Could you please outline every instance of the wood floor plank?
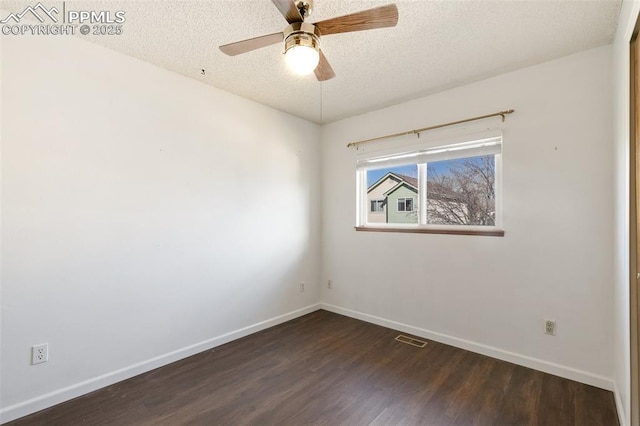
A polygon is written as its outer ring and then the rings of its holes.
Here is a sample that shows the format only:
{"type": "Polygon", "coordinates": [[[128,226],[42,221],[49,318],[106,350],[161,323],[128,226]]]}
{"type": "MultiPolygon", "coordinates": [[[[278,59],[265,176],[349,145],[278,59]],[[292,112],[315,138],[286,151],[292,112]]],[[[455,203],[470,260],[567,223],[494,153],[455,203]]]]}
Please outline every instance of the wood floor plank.
{"type": "Polygon", "coordinates": [[[516,365],[483,356],[479,366],[467,379],[467,385],[464,391],[460,392],[454,406],[457,413],[452,424],[457,425],[493,425],[499,409],[506,395],[506,390],[516,365]]]}
{"type": "Polygon", "coordinates": [[[612,393],[432,341],[423,349],[395,341],[396,331],[324,311],[313,313],[115,384],[8,424],[12,426],[53,425],[227,425],[435,425],[616,425],[617,419],[612,393]]]}
{"type": "Polygon", "coordinates": [[[538,371],[522,367],[514,366],[513,372],[507,385],[504,397],[497,411],[494,420],[495,424],[516,425],[535,425],[539,424],[537,414],[538,401],[542,387],[542,382],[545,374],[538,371]]]}
{"type": "Polygon", "coordinates": [[[595,426],[600,426],[617,425],[619,422],[615,408],[615,403],[612,393],[601,389],[573,382],[575,397],[575,416],[577,424],[587,424],[595,426]]]}
{"type": "Polygon", "coordinates": [[[571,381],[552,375],[545,375],[543,379],[540,395],[538,399],[537,416],[539,421],[544,420],[547,424],[562,425],[572,425],[577,424],[575,416],[575,388],[571,381]]]}

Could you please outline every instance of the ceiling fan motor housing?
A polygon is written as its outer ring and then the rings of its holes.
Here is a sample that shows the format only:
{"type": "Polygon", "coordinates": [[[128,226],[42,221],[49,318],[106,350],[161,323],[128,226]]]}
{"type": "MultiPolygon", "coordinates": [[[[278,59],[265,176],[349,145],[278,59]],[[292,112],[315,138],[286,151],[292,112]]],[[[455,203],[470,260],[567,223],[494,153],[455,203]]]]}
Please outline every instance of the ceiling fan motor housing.
{"type": "Polygon", "coordinates": [[[291,48],[295,46],[301,46],[310,47],[316,50],[320,50],[320,31],[312,24],[302,22],[290,24],[284,31],[285,43],[285,53],[291,48]]]}

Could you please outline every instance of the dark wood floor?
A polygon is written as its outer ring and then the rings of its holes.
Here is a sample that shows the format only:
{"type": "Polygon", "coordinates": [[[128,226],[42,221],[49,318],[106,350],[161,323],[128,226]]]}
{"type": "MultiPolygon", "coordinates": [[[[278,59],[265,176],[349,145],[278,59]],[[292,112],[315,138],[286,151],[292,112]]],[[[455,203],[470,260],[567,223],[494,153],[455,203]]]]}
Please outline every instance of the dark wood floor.
{"type": "Polygon", "coordinates": [[[324,311],[318,311],[311,314],[116,384],[13,422],[9,425],[211,425],[215,424],[292,425],[316,424],[347,425],[590,425],[618,425],[612,392],[607,391],[434,342],[421,349],[394,340],[398,332],[324,311]]]}

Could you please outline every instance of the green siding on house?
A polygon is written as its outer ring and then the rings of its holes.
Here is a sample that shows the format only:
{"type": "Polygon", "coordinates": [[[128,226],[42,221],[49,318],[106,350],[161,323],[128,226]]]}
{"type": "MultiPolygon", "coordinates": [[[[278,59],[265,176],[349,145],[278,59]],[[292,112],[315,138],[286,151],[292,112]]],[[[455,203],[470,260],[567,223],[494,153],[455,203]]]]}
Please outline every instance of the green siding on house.
{"type": "Polygon", "coordinates": [[[417,191],[406,185],[402,185],[392,192],[389,193],[387,197],[388,204],[387,205],[387,223],[418,223],[418,196],[417,191]],[[413,198],[413,212],[398,212],[398,198],[413,198]]]}

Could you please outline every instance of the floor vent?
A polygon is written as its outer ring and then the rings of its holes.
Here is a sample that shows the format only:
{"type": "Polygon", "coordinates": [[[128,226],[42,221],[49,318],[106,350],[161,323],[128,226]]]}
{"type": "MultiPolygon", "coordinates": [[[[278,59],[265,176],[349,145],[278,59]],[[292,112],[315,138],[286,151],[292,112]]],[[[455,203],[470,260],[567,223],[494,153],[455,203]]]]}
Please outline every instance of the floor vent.
{"type": "Polygon", "coordinates": [[[421,348],[425,347],[428,343],[426,342],[402,335],[399,335],[394,339],[400,342],[404,343],[421,348]]]}

